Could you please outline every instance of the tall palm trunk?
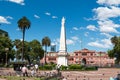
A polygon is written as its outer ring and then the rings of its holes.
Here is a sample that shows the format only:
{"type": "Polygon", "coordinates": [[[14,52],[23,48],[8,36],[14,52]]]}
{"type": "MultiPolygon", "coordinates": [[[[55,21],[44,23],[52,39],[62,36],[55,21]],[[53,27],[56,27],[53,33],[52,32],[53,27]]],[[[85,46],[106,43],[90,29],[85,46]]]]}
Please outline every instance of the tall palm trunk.
{"type": "Polygon", "coordinates": [[[23,29],[23,35],[22,46],[22,62],[24,59],[24,43],[25,31],[25,26],[23,29]]]}
{"type": "Polygon", "coordinates": [[[47,63],[46,58],[47,50],[47,46],[45,46],[45,65],[47,63]]]}
{"type": "Polygon", "coordinates": [[[18,27],[21,29],[23,34],[21,35],[23,35],[22,48],[22,56],[21,57],[23,62],[24,58],[24,40],[25,34],[25,30],[30,28],[31,23],[30,22],[24,15],[23,18],[19,19],[17,23],[18,23],[18,27]]]}

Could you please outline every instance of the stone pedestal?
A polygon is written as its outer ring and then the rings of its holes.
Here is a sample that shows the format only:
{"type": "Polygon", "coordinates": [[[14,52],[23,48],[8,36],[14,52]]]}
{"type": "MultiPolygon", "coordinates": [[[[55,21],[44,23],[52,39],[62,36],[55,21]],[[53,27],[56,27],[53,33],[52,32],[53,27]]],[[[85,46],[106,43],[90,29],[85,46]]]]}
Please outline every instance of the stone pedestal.
{"type": "Polygon", "coordinates": [[[60,65],[68,66],[67,53],[61,52],[59,52],[58,55],[57,60],[57,64],[60,65]]]}

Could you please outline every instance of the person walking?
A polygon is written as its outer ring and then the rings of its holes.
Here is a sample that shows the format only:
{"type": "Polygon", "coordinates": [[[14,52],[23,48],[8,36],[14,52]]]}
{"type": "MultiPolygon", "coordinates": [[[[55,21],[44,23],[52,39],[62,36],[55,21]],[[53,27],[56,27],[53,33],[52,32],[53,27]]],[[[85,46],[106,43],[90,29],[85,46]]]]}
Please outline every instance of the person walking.
{"type": "Polygon", "coordinates": [[[31,75],[32,77],[35,76],[35,71],[33,67],[31,70],[31,75]]]}
{"type": "Polygon", "coordinates": [[[35,71],[38,72],[38,64],[35,64],[35,71]]]}
{"type": "Polygon", "coordinates": [[[27,76],[28,76],[28,70],[26,66],[24,65],[22,68],[22,73],[24,77],[27,76]]]}
{"type": "Polygon", "coordinates": [[[60,69],[61,65],[57,64],[59,65],[56,65],[58,75],[60,75],[60,69]]]}

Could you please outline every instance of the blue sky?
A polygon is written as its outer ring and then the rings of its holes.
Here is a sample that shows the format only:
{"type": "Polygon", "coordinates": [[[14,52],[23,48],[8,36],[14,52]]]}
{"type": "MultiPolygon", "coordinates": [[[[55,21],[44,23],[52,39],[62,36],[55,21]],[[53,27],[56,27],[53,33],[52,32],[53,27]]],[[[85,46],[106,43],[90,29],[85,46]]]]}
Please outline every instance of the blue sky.
{"type": "Polygon", "coordinates": [[[113,45],[111,43],[109,39],[115,35],[119,36],[120,34],[120,0],[0,0],[0,24],[1,22],[0,28],[8,32],[10,37],[12,40],[17,39],[22,39],[22,32],[18,29],[17,22],[18,20],[24,16],[26,16],[31,22],[31,28],[26,31],[25,41],[30,41],[36,39],[40,41],[40,43],[43,37],[48,36],[51,40],[52,44],[56,44],[57,46],[57,52],[59,49],[59,41],[61,25],[61,20],[63,16],[67,19],[66,20],[65,24],[66,30],[67,46],[68,52],[72,52],[76,50],[80,50],[83,48],[87,48],[91,50],[102,51],[107,51],[107,50],[112,48],[113,45]]]}

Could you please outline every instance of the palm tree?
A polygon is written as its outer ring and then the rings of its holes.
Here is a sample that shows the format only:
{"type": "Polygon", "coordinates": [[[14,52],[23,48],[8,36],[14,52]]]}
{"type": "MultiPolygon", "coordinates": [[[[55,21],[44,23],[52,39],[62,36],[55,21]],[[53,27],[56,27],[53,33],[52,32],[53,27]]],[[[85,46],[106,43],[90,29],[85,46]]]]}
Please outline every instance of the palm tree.
{"type": "Polygon", "coordinates": [[[24,58],[23,55],[24,57],[24,43],[25,31],[27,29],[29,29],[31,24],[29,20],[24,16],[25,17],[21,17],[23,18],[19,19],[17,23],[19,28],[20,28],[23,34],[23,36],[22,40],[23,38],[22,43],[22,62],[24,58]]]}
{"type": "Polygon", "coordinates": [[[51,42],[51,39],[50,41],[49,36],[48,38],[47,36],[43,38],[42,41],[42,46],[45,46],[45,51],[44,55],[45,63],[46,65],[46,57],[47,51],[47,47],[50,46],[51,42]]]}

